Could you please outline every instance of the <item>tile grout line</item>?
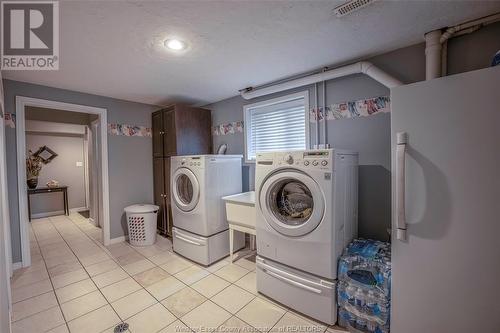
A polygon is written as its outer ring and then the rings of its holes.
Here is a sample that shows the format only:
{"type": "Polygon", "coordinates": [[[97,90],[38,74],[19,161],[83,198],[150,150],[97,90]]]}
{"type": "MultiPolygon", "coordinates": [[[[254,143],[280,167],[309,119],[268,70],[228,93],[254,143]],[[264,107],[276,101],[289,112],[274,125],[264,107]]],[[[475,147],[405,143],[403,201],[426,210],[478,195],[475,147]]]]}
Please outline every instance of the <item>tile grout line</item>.
{"type": "MultiPolygon", "coordinates": [[[[85,271],[89,276],[89,278],[97,289],[101,295],[105,300],[107,304],[108,305],[103,305],[103,306],[96,309],[94,309],[82,315],[72,319],[71,321],[73,321],[105,306],[109,305],[110,307],[115,313],[120,320],[119,316],[109,302],[100,289],[93,280],[78,256],[76,254],[73,249],[64,237],[57,228],[52,221],[53,220],[49,217],[50,222],[56,230],[56,231],[60,236],[69,248],[72,253],[74,254],[78,261],[85,271]]],[[[69,322],[67,321],[61,306],[61,312],[66,323],[69,332],[69,322]]],[[[69,301],[72,301],[86,295],[90,294],[91,292],[85,294],[71,300],[69,301]]],[[[81,229],[77,227],[83,234],[90,239],[90,237],[81,231],[81,229]]],[[[69,220],[70,221],[75,225],[75,224],[72,220],[67,217],[65,218],[69,220]]],[[[58,302],[59,304],[59,299],[58,302]]]]}
{"type": "MultiPolygon", "coordinates": [[[[213,273],[198,265],[195,264],[188,267],[184,268],[177,272],[173,274],[168,274],[184,285],[184,287],[178,291],[187,288],[193,289],[197,294],[198,292],[182,281],[178,279],[175,275],[190,268],[194,266],[200,267],[209,273],[208,275],[192,283],[193,284],[213,274],[218,277],[229,283],[229,285],[222,289],[219,293],[221,292],[233,284],[233,283],[225,279],[214,274],[217,270],[213,273]]],[[[162,303],[165,299],[175,294],[176,292],[160,300],[150,293],[146,288],[141,285],[141,287],[157,301],[157,303],[146,308],[132,315],[128,319],[136,315],[157,304],[160,304],[176,318],[175,323],[176,319],[182,323],[192,331],[194,330],[190,327],[179,317],[166,308],[162,303]]],[[[168,263],[168,261],[159,265],[155,263],[150,261],[148,257],[146,257],[132,246],[125,244],[131,248],[149,261],[154,265],[162,269],[160,266],[168,263]]],[[[210,298],[206,297],[205,301],[183,315],[182,317],[186,315],[208,301],[210,301],[210,298]]],[[[124,270],[129,276],[135,280],[126,270],[124,270]]],[[[234,315],[229,312],[221,307],[225,311],[231,314],[231,318],[234,315]]],[[[240,278],[242,278],[252,271],[248,271],[245,275],[240,278]]],[[[171,323],[159,330],[160,331],[166,327],[171,324],[171,323]]],[[[116,263],[122,268],[123,268],[120,263],[116,263]]],[[[174,253],[173,251],[165,250],[168,252],[174,253]]],[[[246,268],[237,265],[245,270],[246,268]]],[[[129,296],[130,294],[122,297],[123,298],[129,296]]],[[[219,269],[221,269],[228,265],[225,265],[219,269]]],[[[256,297],[257,296],[253,296],[252,300],[256,297]]],[[[193,261],[187,260],[191,263],[193,261]]],[[[213,304],[218,305],[212,301],[213,304]]],[[[211,297],[213,297],[218,294],[216,294],[211,297]]],[[[239,288],[241,287],[235,286],[239,288]]],[[[217,328],[221,326],[219,325],[217,328]]]]}
{"type": "MultiPolygon", "coordinates": [[[[156,302],[156,303],[132,315],[128,318],[122,319],[105,296],[103,296],[120,319],[123,324],[126,320],[148,309],[157,304],[159,304],[163,307],[177,319],[172,322],[178,320],[185,324],[181,319],[171,312],[161,303],[165,299],[159,300],[153,295],[143,286],[139,284],[143,290],[145,290],[156,302]]],[[[126,271],[120,263],[115,260],[114,256],[107,248],[103,246],[105,250],[111,254],[111,259],[131,278],[137,283],[137,282],[134,278],[130,273],[126,271]]],[[[152,262],[146,257],[131,246],[127,244],[124,244],[134,250],[137,253],[142,256],[154,265],[154,267],[159,267],[161,270],[161,267],[153,262],[152,262]]],[[[185,286],[181,288],[190,287],[175,277],[174,275],[167,272],[167,273],[185,286]]],[[[140,290],[140,289],[133,292],[122,297],[121,297],[114,301],[115,302],[132,294],[140,290]]],[[[90,237],[89,237],[92,241],[96,242],[96,240],[90,237]]],[[[160,331],[172,323],[169,323],[168,325],[164,327],[159,330],[160,331]]],[[[176,274],[188,268],[187,266],[186,268],[174,274],[176,274]]],[[[100,292],[100,288],[96,286],[100,292]]],[[[168,252],[172,252],[167,250],[166,250],[168,252]]],[[[73,223],[75,222],[71,220],[73,223]]]]}
{"type": "MultiPolygon", "coordinates": [[[[71,321],[75,320],[101,308],[108,306],[110,307],[120,321],[119,323],[115,324],[115,326],[119,324],[124,322],[116,311],[113,307],[111,303],[108,299],[102,292],[101,288],[95,282],[92,277],[87,270],[87,268],[80,260],[69,244],[67,244],[70,248],[70,249],[74,254],[77,258],[83,268],[89,276],[89,278],[95,286],[99,292],[106,302],[107,304],[92,310],[82,315],[72,319],[71,321]]],[[[80,228],[71,218],[67,217],[68,220],[89,240],[94,243],[98,245],[100,249],[104,251],[104,253],[111,259],[107,259],[93,264],[97,264],[103,262],[107,260],[113,260],[123,271],[123,267],[119,263],[114,260],[114,256],[108,256],[112,253],[106,253],[106,249],[101,248],[100,242],[91,237],[80,228]]],[[[103,287],[104,288],[118,282],[125,280],[125,279],[110,284],[103,287]]],[[[104,332],[112,327],[109,327],[100,332],[104,332]]],[[[63,236],[61,235],[66,243],[67,243],[63,236]]],[[[89,294],[90,293],[80,296],[81,297],[89,294]]],[[[130,276],[124,269],[126,274],[130,276]]],[[[120,298],[114,301],[122,299],[120,298]]],[[[102,273],[105,274],[106,272],[102,273]]],[[[68,327],[69,330],[69,324],[68,327]]]]}
{"type": "MultiPolygon", "coordinates": [[[[209,298],[203,295],[206,299],[200,304],[194,308],[183,315],[184,316],[186,315],[208,301],[208,300],[215,305],[220,306],[212,300],[214,297],[221,293],[232,285],[243,290],[243,291],[247,292],[253,296],[251,300],[246,303],[234,314],[221,307],[224,311],[228,312],[231,316],[231,317],[235,317],[250,326],[253,327],[235,314],[237,313],[251,302],[256,298],[269,302],[273,305],[278,307],[285,311],[284,313],[272,327],[269,331],[271,331],[287,313],[294,315],[298,315],[290,310],[289,308],[281,305],[275,304],[264,298],[260,297],[260,293],[256,295],[242,287],[236,285],[236,283],[251,273],[255,273],[255,270],[251,270],[237,263],[229,263],[220,268],[213,272],[208,271],[207,267],[197,264],[186,258],[180,256],[180,258],[184,259],[193,264],[190,266],[184,268],[177,272],[173,274],[167,273],[177,279],[181,283],[185,285],[181,290],[187,287],[191,289],[199,294],[199,292],[192,288],[191,285],[211,275],[215,275],[216,277],[220,278],[230,284],[209,298]],[[208,272],[208,275],[205,276],[189,285],[178,279],[175,275],[193,267],[193,266],[198,267],[208,272]],[[219,276],[215,273],[230,264],[236,265],[248,271],[234,282],[229,281],[224,278],[219,276]]],[[[150,269],[157,268],[163,269],[159,267],[168,263],[168,261],[159,265],[151,261],[149,258],[160,254],[162,253],[158,253],[148,257],[139,251],[134,247],[128,244],[125,245],[132,249],[137,253],[143,257],[155,266],[150,269]]],[[[141,285],[141,288],[146,290],[157,302],[161,304],[164,301],[169,297],[178,292],[176,292],[170,295],[163,299],[159,300],[149,292],[146,288],[141,285]]],[[[243,260],[248,260],[247,258],[255,254],[255,253],[251,251],[238,259],[243,260]]],[[[72,220],[73,223],[94,242],[98,242],[95,238],[91,237],[72,220]]],[[[122,269],[126,272],[128,276],[135,280],[134,276],[124,269],[120,263],[115,261],[121,269],[122,269]]],[[[172,313],[174,317],[188,327],[185,322],[183,322],[181,318],[176,315],[172,313]]],[[[134,316],[139,313],[157,304],[154,304],[130,316],[129,318],[134,316]]],[[[302,318],[314,325],[319,325],[313,321],[312,321],[307,318],[302,318]]],[[[121,299],[130,295],[138,291],[138,290],[120,298],[121,299]]],[[[169,252],[175,254],[174,252],[169,250],[170,249],[165,249],[165,252],[169,252]]],[[[330,327],[327,325],[320,325],[325,327],[325,331],[330,327]]],[[[115,256],[110,253],[113,260],[115,256]]],[[[218,328],[223,325],[223,323],[217,327],[218,328]]],[[[97,243],[101,247],[103,246],[99,243],[97,243]]],[[[225,261],[225,258],[221,259],[225,261]]],[[[107,250],[104,246],[103,248],[107,250]]],[[[140,274],[140,272],[135,275],[140,274]]]]}
{"type": "MultiPolygon", "coordinates": [[[[244,321],[236,315],[239,311],[253,301],[257,296],[251,292],[235,284],[254,271],[235,263],[233,264],[247,271],[243,276],[239,277],[236,281],[232,282],[214,273],[232,263],[229,263],[213,272],[207,270],[207,268],[196,264],[189,260],[187,261],[193,264],[178,271],[173,274],[168,273],[184,286],[179,291],[187,287],[198,293],[198,291],[194,290],[191,285],[211,275],[213,275],[229,283],[228,285],[209,298],[203,295],[206,299],[201,304],[184,314],[182,316],[186,315],[208,301],[217,306],[220,306],[211,299],[221,293],[232,285],[245,291],[254,296],[234,314],[221,307],[221,308],[231,316],[229,318],[235,317],[252,327],[254,327],[244,321]],[[189,285],[178,279],[175,275],[194,266],[198,267],[208,272],[208,274],[200,279],[195,281],[189,285]]],[[[131,278],[136,282],[137,282],[134,276],[143,272],[132,275],[122,267],[127,265],[122,265],[118,262],[113,254],[96,239],[87,234],[74,220],[69,217],[65,217],[77,228],[80,233],[85,235],[87,239],[98,246],[109,258],[96,263],[97,264],[106,260],[111,260],[126,273],[127,276],[131,278]]],[[[74,255],[87,274],[101,294],[106,299],[107,304],[91,311],[90,312],[97,310],[108,305],[110,305],[113,310],[117,315],[119,319],[123,322],[122,320],[106,297],[101,293],[101,288],[96,285],[89,273],[86,266],[82,264],[79,257],[76,254],[73,248],[63,235],[56,224],[50,219],[49,220],[51,224],[59,236],[74,255]]],[[[168,263],[168,261],[159,265],[151,261],[149,258],[166,252],[173,253],[172,251],[167,248],[163,252],[151,255],[148,257],[133,247],[126,243],[125,245],[143,258],[139,260],[145,259],[153,265],[150,269],[157,268],[163,269],[160,266],[168,263]]],[[[135,291],[116,300],[114,302],[119,300],[143,289],[157,302],[128,317],[130,318],[142,312],[159,303],[165,308],[165,307],[162,303],[165,299],[177,293],[177,291],[163,299],[159,299],[152,295],[142,284],[140,289],[135,291]]],[[[177,319],[161,329],[163,329],[177,320],[192,330],[180,317],[172,313],[173,317],[177,319]]],[[[278,321],[288,312],[285,308],[285,313],[278,321]]],[[[72,319],[72,321],[82,316],[80,316],[72,319]]],[[[217,328],[223,325],[225,323],[221,323],[217,328]]],[[[74,299],[77,299],[88,294],[86,294],[74,299]]],[[[109,284],[111,285],[122,280],[109,284]]],[[[39,246],[38,239],[36,244],[39,246]]],[[[185,258],[181,257],[179,258],[183,259],[185,258]]],[[[106,272],[100,273],[105,274],[106,272]]],[[[167,308],[166,310],[170,312],[167,308]]],[[[93,264],[88,266],[95,265],[93,264]]],[[[95,276],[101,275],[99,274],[95,276]]],[[[49,277],[51,279],[50,274],[49,277]]],[[[76,283],[81,281],[77,281],[76,283]]],[[[68,285],[74,284],[72,283],[68,285]]],[[[106,286],[102,288],[108,287],[106,286]]]]}
{"type": "MultiPolygon", "coordinates": [[[[34,237],[38,247],[39,247],[40,253],[41,256],[48,274],[49,274],[49,280],[51,284],[52,288],[52,292],[54,293],[54,296],[58,305],[59,310],[65,323],[66,327],[69,332],[69,327],[67,323],[66,319],[61,307],[61,304],[57,295],[55,291],[56,290],[53,283],[49,273],[48,267],[42,250],[41,249],[36,232],[33,228],[33,226],[29,225],[32,229],[34,237]]],[[[55,229],[55,227],[52,223],[52,222],[49,217],[48,221],[55,229]]],[[[60,234],[58,235],[62,238],[60,234]]],[[[55,329],[56,328],[60,326],[56,326],[55,329]]],[[[51,327],[48,331],[52,329],[51,327]]],[[[56,232],[58,232],[57,229],[56,232]]]]}
{"type": "MultiPolygon", "coordinates": [[[[215,274],[219,270],[227,266],[226,265],[213,272],[208,271],[208,275],[192,283],[194,284],[212,275],[216,276],[229,284],[215,294],[210,297],[207,297],[199,292],[195,289],[190,286],[192,285],[187,285],[187,287],[193,290],[197,293],[205,297],[204,301],[189,311],[184,314],[180,317],[177,317],[177,315],[173,314],[176,318],[192,331],[194,332],[193,328],[189,327],[186,322],[183,321],[181,317],[183,317],[195,310],[208,301],[219,307],[231,315],[228,320],[232,317],[235,317],[243,321],[243,320],[230,312],[213,301],[213,297],[214,297],[233,285],[238,288],[239,288],[248,292],[247,290],[236,285],[232,282],[225,279],[215,274]]],[[[249,292],[253,297],[252,299],[237,311],[238,312],[252,301],[257,297],[255,294],[249,292]]],[[[252,271],[249,271],[239,279],[234,282],[238,281],[252,271]]],[[[224,323],[221,324],[214,329],[220,328],[224,323]]],[[[175,294],[175,293],[167,297],[167,298],[175,294]]],[[[166,299],[165,297],[160,303],[166,299]]],[[[253,327],[253,326],[247,323],[249,326],[253,327]]],[[[240,266],[241,268],[246,269],[246,268],[240,266]]],[[[231,266],[231,263],[227,264],[231,266]]]]}

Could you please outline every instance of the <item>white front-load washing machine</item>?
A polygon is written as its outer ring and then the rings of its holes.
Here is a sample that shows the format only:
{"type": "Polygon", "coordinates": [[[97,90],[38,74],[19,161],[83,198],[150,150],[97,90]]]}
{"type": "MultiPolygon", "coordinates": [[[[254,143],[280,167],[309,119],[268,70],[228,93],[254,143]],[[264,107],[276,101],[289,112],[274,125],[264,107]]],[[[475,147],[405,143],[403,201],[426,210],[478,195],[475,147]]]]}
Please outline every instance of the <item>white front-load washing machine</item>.
{"type": "Polygon", "coordinates": [[[257,244],[257,290],[273,299],[322,322],[333,325],[336,321],[336,299],[335,295],[338,259],[344,248],[357,234],[357,216],[358,154],[354,152],[327,149],[286,152],[258,153],[256,161],[256,222],[257,244]]]}
{"type": "MultiPolygon", "coordinates": [[[[173,227],[173,247],[174,251],[191,260],[204,265],[209,265],[229,254],[229,235],[224,203],[221,198],[227,195],[236,194],[242,192],[242,178],[241,155],[200,155],[198,156],[176,156],[171,158],[171,196],[173,227]]],[[[237,233],[234,240],[235,250],[244,246],[244,234],[237,233]]]]}

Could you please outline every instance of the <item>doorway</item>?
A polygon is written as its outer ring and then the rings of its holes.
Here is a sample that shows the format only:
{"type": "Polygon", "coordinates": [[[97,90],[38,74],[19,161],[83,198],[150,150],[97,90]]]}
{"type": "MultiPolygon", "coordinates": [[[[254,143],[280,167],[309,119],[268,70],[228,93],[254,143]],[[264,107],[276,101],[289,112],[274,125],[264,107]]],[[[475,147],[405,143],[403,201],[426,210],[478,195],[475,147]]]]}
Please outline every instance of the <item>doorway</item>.
{"type": "Polygon", "coordinates": [[[27,145],[26,130],[26,108],[39,108],[92,115],[93,122],[88,127],[84,135],[87,142],[86,146],[90,156],[97,156],[97,158],[91,158],[88,164],[84,166],[86,175],[91,172],[90,168],[92,164],[100,177],[87,177],[88,193],[83,194],[87,203],[91,202],[92,191],[98,202],[94,214],[98,214],[93,221],[102,231],[102,243],[107,246],[110,242],[109,211],[109,191],[108,168],[107,139],[107,118],[106,109],[81,105],[17,96],[16,101],[16,114],[17,118],[16,131],[17,157],[19,213],[21,237],[22,266],[27,267],[31,265],[28,193],[26,167],[26,149],[27,145]],[[87,136],[93,127],[97,132],[87,136]],[[90,178],[98,178],[93,183],[90,178]],[[97,187],[92,188],[92,184],[97,187]]]}
{"type": "Polygon", "coordinates": [[[10,320],[12,307],[10,282],[10,278],[12,274],[12,269],[11,250],[9,216],[7,194],[6,160],[5,129],[4,124],[5,120],[5,116],[3,104],[3,97],[1,79],[0,73],[0,238],[3,242],[0,246],[0,332],[10,332],[10,320]]]}
{"type": "Polygon", "coordinates": [[[103,227],[102,223],[103,219],[102,213],[102,209],[100,209],[101,197],[101,191],[98,190],[102,187],[102,173],[99,172],[101,160],[102,159],[99,148],[101,144],[100,131],[100,123],[98,119],[91,122],[88,134],[88,173],[93,176],[88,178],[90,183],[89,184],[89,221],[97,227],[103,227]]]}

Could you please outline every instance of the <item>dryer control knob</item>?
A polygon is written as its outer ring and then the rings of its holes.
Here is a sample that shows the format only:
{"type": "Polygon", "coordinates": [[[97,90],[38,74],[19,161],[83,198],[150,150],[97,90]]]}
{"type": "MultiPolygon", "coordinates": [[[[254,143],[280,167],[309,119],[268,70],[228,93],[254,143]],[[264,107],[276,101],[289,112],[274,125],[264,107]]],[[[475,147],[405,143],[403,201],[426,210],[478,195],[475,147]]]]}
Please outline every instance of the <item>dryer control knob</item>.
{"type": "Polygon", "coordinates": [[[289,164],[293,164],[294,161],[292,155],[288,154],[286,156],[285,154],[284,161],[289,164]]]}
{"type": "Polygon", "coordinates": [[[304,165],[307,166],[311,163],[310,162],[306,160],[305,162],[304,160],[304,165]]]}
{"type": "Polygon", "coordinates": [[[316,160],[315,160],[312,162],[313,166],[317,166],[318,165],[318,161],[316,160]]]}
{"type": "Polygon", "coordinates": [[[321,163],[322,166],[325,166],[329,163],[325,160],[323,160],[321,163]]]}

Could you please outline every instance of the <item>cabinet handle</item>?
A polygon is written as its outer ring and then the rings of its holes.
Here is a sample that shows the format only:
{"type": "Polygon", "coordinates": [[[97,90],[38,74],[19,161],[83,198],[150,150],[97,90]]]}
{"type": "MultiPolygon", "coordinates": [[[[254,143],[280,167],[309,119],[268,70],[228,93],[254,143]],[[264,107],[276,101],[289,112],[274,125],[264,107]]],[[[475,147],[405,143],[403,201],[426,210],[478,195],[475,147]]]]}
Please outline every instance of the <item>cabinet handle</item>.
{"type": "Polygon", "coordinates": [[[406,241],[406,233],[407,225],[406,227],[405,200],[405,161],[406,147],[408,143],[408,136],[406,132],[397,132],[396,145],[397,143],[396,150],[396,205],[397,215],[396,217],[397,239],[402,241],[406,241]]]}

